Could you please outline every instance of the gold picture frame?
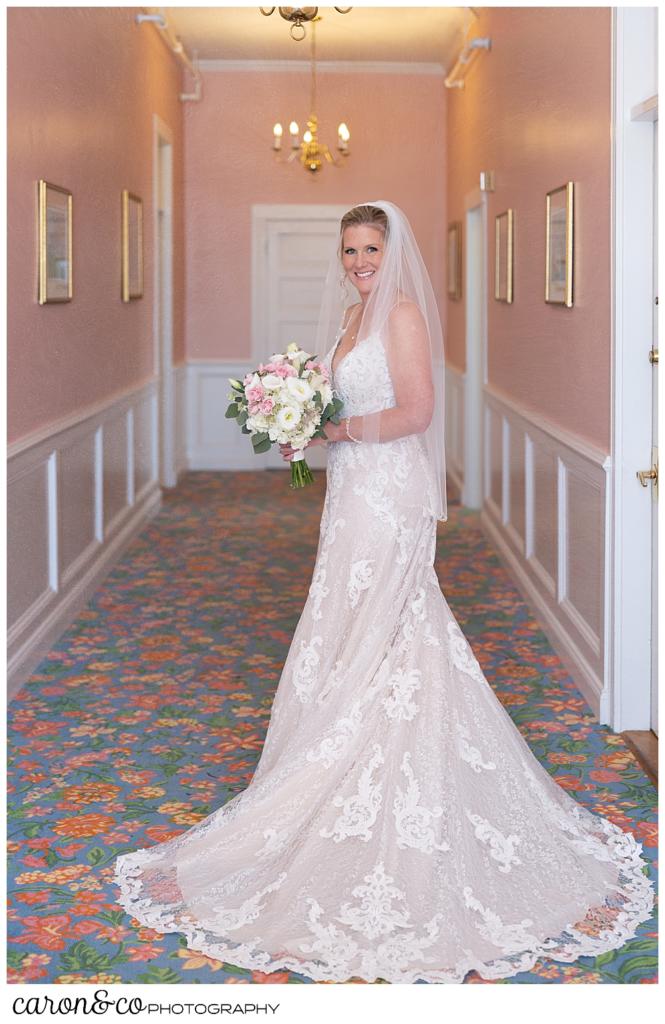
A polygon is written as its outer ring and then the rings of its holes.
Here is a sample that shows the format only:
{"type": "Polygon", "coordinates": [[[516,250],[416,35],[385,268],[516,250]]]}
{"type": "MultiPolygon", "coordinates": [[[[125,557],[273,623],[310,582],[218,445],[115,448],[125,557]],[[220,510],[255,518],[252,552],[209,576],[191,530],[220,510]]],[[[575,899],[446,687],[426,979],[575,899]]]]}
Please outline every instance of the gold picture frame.
{"type": "Polygon", "coordinates": [[[457,300],[462,297],[462,222],[456,221],[448,224],[448,261],[447,266],[448,276],[447,291],[448,297],[457,300]]]}
{"type": "Polygon", "coordinates": [[[126,302],[143,297],[143,206],[141,198],[126,189],[122,189],[122,260],[121,285],[122,301],[126,302]]]}
{"type": "Polygon", "coordinates": [[[546,231],[545,302],[555,304],[561,304],[571,308],[574,304],[573,289],[573,260],[574,250],[573,243],[574,221],[574,182],[569,182],[546,193],[546,231]]]}
{"type": "Polygon", "coordinates": [[[73,196],[68,189],[53,184],[43,179],[39,179],[37,184],[38,212],[38,300],[39,304],[71,301],[73,294],[72,265],[73,252],[72,231],[72,218],[73,196]]]}
{"type": "Polygon", "coordinates": [[[513,209],[510,208],[495,217],[495,299],[509,304],[513,303],[513,244],[514,214],[513,209]]]}

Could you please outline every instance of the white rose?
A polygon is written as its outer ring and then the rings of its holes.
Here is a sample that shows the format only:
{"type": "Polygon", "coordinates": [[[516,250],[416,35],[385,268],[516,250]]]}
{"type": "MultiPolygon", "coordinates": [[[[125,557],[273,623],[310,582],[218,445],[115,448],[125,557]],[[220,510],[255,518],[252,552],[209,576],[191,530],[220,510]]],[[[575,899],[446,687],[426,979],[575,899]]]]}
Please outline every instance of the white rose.
{"type": "Polygon", "coordinates": [[[277,413],[276,419],[278,425],[281,430],[290,431],[297,426],[301,418],[301,411],[293,405],[284,405],[277,413]]]}
{"type": "Polygon", "coordinates": [[[262,377],[260,382],[266,390],[277,390],[282,387],[283,378],[277,374],[269,373],[262,377]]]}
{"type": "Polygon", "coordinates": [[[296,377],[290,377],[286,379],[286,390],[288,394],[296,399],[299,403],[303,403],[311,398],[313,393],[310,385],[306,380],[296,377]]]}

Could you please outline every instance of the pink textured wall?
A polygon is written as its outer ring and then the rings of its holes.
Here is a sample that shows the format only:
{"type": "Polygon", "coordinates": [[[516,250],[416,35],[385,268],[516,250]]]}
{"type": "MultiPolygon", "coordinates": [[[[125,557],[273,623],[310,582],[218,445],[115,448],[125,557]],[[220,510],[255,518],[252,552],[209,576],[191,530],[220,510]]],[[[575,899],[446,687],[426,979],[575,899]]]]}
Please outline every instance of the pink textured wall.
{"type": "MultiPolygon", "coordinates": [[[[543,416],[610,451],[610,228],[611,8],[515,8],[483,8],[472,35],[492,37],[492,52],[480,54],[463,90],[451,92],[448,103],[448,220],[464,220],[464,196],[476,187],[480,170],[494,169],[496,191],[488,196],[489,262],[488,359],[490,384],[543,416]],[[569,309],[544,303],[545,193],[569,180],[575,181],[575,306],[569,309]],[[514,302],[510,306],[494,300],[494,217],[510,206],[515,212],[514,302]]],[[[464,299],[448,302],[448,361],[465,368],[464,299]]]]}
{"type": "Polygon", "coordinates": [[[442,77],[429,75],[322,72],[319,76],[319,113],[322,140],[334,146],[338,121],[345,120],[351,129],[351,154],[343,168],[325,167],[315,179],[298,164],[278,165],[271,159],[272,125],[279,120],[285,126],[294,118],[303,128],[308,114],[309,72],[238,72],[206,72],[202,103],[188,105],[185,112],[186,165],[187,273],[186,349],[188,358],[245,357],[251,352],[251,204],[256,203],[353,203],[382,198],[396,202],[409,215],[445,314],[444,290],[445,160],[445,90],[442,77]]]}
{"type": "Polygon", "coordinates": [[[134,17],[139,8],[13,8],[8,9],[8,437],[10,441],[153,377],[153,339],[152,116],[154,111],[171,128],[174,138],[174,344],[176,364],[184,360],[183,127],[181,70],[151,25],[136,25],[134,17]],[[37,299],[36,184],[40,177],[73,191],[74,297],[70,303],[39,306],[37,299]],[[141,196],[144,202],[144,297],[126,304],[120,301],[120,196],[123,187],[141,196]]]}

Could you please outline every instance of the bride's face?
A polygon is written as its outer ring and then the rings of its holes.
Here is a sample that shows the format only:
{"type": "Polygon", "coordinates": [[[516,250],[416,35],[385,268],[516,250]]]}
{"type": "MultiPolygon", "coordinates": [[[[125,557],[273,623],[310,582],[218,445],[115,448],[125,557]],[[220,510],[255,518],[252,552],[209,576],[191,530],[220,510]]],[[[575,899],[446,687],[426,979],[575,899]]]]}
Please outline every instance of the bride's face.
{"type": "Polygon", "coordinates": [[[384,232],[380,228],[367,224],[349,226],[344,230],[342,242],[342,264],[347,276],[362,298],[370,293],[377,280],[383,256],[384,246],[384,232]]]}

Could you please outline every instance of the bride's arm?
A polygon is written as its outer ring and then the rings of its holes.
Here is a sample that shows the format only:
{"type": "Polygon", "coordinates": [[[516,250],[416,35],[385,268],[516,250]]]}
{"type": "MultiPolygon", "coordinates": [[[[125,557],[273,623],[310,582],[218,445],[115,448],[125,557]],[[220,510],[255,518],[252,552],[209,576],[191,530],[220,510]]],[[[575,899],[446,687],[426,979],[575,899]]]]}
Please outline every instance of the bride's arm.
{"type": "MultiPolygon", "coordinates": [[[[424,432],[430,423],[434,407],[434,389],[431,370],[430,344],[424,319],[418,307],[411,301],[394,308],[389,318],[385,350],[395,398],[395,406],[372,414],[345,418],[335,430],[335,435],[331,440],[349,440],[346,427],[348,419],[348,433],[355,438],[383,442],[391,441],[407,435],[424,432]]],[[[331,424],[326,426],[326,434],[329,430],[331,424]]]]}

